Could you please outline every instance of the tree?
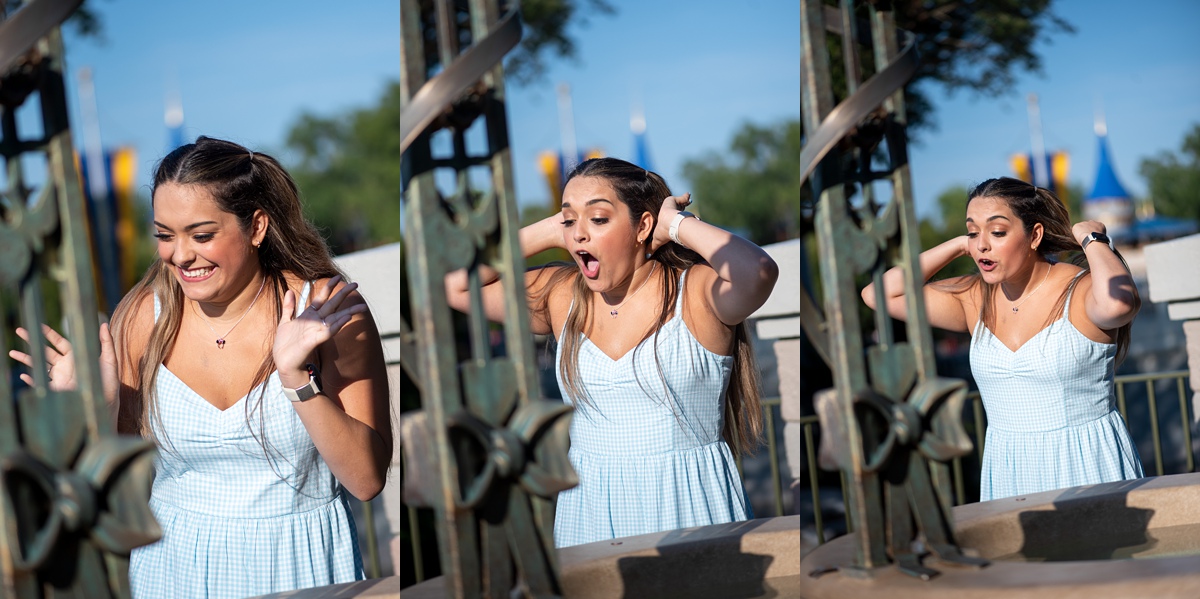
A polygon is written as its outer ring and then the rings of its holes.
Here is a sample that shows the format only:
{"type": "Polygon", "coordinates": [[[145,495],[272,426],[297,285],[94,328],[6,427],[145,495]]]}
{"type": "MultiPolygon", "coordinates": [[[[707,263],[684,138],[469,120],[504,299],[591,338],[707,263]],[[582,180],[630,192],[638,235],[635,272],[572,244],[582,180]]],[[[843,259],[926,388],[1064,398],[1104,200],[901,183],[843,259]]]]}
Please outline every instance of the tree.
{"type": "Polygon", "coordinates": [[[726,152],[711,151],[702,157],[684,162],[683,172],[697,200],[694,211],[759,244],[767,244],[799,236],[800,208],[797,199],[801,193],[798,168],[801,145],[800,121],[789,121],[776,126],[760,126],[747,123],[735,136],[726,152]]]}
{"type": "Polygon", "coordinates": [[[1178,155],[1163,151],[1156,157],[1142,160],[1139,171],[1148,183],[1148,188],[1156,213],[1165,216],[1196,220],[1200,220],[1200,124],[1195,124],[1185,137],[1178,155]]]}
{"type": "Polygon", "coordinates": [[[399,240],[400,206],[396,195],[400,187],[399,170],[399,82],[391,82],[375,106],[351,111],[347,114],[325,118],[306,113],[300,116],[287,135],[286,146],[299,157],[299,162],[290,169],[301,191],[307,215],[326,233],[336,254],[399,240]]]}
{"type": "MultiPolygon", "coordinates": [[[[920,61],[917,71],[905,89],[905,99],[910,138],[923,129],[933,127],[933,107],[927,96],[927,84],[938,83],[949,91],[968,90],[980,95],[993,96],[1013,92],[1017,72],[1021,70],[1041,74],[1041,57],[1035,50],[1035,44],[1050,43],[1054,32],[1074,33],[1074,28],[1051,11],[1052,0],[976,0],[968,3],[958,0],[895,0],[893,4],[897,26],[914,34],[920,61]]],[[[840,40],[831,36],[828,46],[831,58],[830,64],[836,90],[845,89],[845,77],[840,40]]],[[[864,79],[875,70],[868,50],[859,54],[864,79]]],[[[860,6],[860,19],[867,19],[865,3],[860,6]]]]}
{"type": "Polygon", "coordinates": [[[574,59],[577,55],[573,39],[566,34],[567,25],[586,25],[589,8],[598,14],[611,15],[616,11],[606,0],[523,0],[520,5],[524,34],[518,47],[507,59],[505,67],[506,78],[519,85],[530,84],[540,79],[545,73],[545,55],[549,52],[560,58],[574,59]]]}

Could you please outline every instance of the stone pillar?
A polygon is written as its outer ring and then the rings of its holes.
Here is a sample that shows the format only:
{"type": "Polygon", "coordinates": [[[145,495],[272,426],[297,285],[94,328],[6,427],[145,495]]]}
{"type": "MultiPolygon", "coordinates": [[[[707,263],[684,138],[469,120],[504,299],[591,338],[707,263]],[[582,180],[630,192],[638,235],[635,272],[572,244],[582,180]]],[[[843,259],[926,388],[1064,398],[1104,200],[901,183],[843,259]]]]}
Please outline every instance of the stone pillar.
{"type": "Polygon", "coordinates": [[[766,383],[777,381],[777,388],[781,403],[781,415],[784,422],[783,451],[786,462],[785,476],[790,475],[790,492],[793,498],[793,508],[798,514],[800,501],[801,445],[800,406],[800,274],[801,264],[800,239],[796,239],[769,245],[763,248],[776,262],[779,268],[779,278],[771,295],[763,306],[751,316],[755,337],[764,342],[769,342],[773,356],[759,356],[760,367],[774,365],[774,372],[763,372],[764,393],[770,394],[776,387],[766,383]]]}
{"type": "Polygon", "coordinates": [[[1200,260],[1200,234],[1144,246],[1144,252],[1150,300],[1156,303],[1166,303],[1169,319],[1183,321],[1192,396],[1191,406],[1193,447],[1188,449],[1195,451],[1195,446],[1200,440],[1200,356],[1200,260]]]}

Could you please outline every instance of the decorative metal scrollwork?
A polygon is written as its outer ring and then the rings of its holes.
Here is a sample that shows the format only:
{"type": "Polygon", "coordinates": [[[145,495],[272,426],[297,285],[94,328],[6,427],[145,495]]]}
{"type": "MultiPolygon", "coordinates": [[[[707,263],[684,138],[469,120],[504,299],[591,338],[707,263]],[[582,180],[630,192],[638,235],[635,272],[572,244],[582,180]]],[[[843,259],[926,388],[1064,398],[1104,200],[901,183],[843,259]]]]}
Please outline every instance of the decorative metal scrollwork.
{"type": "Polygon", "coordinates": [[[73,470],[59,471],[29,453],[19,450],[0,459],[0,495],[5,511],[16,523],[16,539],[10,530],[8,543],[15,568],[25,571],[44,569],[47,559],[57,548],[86,537],[100,550],[127,557],[132,549],[159,540],[162,532],[147,504],[153,477],[152,463],[156,450],[152,442],[130,437],[108,437],[86,446],[73,470]],[[44,519],[30,512],[33,504],[49,506],[44,519]],[[38,498],[36,502],[20,501],[17,497],[38,498]]]}
{"type": "Polygon", "coordinates": [[[540,400],[520,407],[513,415],[507,427],[495,427],[465,410],[449,416],[447,423],[452,441],[470,441],[475,447],[470,449],[467,443],[453,443],[462,456],[457,460],[461,467],[472,462],[471,458],[461,454],[474,449],[483,450],[487,457],[478,472],[466,473],[468,481],[460,501],[460,508],[476,508],[491,489],[501,481],[516,482],[529,493],[552,500],[559,492],[578,485],[578,478],[568,463],[561,458],[566,455],[571,407],[565,403],[540,400]]]}

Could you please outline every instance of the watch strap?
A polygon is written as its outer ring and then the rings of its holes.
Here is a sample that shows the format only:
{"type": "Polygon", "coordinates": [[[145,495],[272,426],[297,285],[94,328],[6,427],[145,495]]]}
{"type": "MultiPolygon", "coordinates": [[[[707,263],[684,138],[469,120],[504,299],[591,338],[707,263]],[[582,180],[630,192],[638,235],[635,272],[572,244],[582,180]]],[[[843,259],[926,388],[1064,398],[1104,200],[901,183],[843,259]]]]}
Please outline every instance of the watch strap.
{"type": "Polygon", "coordinates": [[[1102,242],[1115,252],[1115,248],[1110,238],[1105,233],[1092,232],[1086,237],[1085,237],[1081,244],[1081,249],[1084,250],[1094,241],[1098,241],[1102,242]]]}
{"type": "Polygon", "coordinates": [[[682,244],[678,238],[678,228],[683,220],[690,217],[699,220],[699,217],[692,213],[687,211],[680,211],[675,216],[669,226],[668,232],[670,240],[673,242],[684,247],[688,247],[686,245],[682,244]]]}
{"type": "Polygon", "coordinates": [[[314,364],[305,364],[309,374],[309,383],[296,389],[292,389],[287,387],[282,388],[283,393],[292,403],[298,403],[306,401],[320,394],[321,390],[317,380],[319,372],[314,364]]]}

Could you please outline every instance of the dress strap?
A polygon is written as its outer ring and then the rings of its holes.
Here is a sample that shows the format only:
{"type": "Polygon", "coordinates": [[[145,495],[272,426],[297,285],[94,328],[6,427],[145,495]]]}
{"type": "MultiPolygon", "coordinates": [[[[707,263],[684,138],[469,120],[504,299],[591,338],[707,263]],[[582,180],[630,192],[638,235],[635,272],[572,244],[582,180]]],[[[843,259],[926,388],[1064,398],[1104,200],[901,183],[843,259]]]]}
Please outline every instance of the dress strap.
{"type": "MultiPolygon", "coordinates": [[[[1063,315],[1069,317],[1070,301],[1074,290],[1074,286],[1068,288],[1068,291],[1064,302],[1063,315]]],[[[1072,278],[1077,279],[1087,272],[1090,272],[1087,270],[1081,270],[1072,278]]]]}
{"type": "Polygon", "coordinates": [[[154,321],[156,324],[161,312],[161,304],[160,299],[156,292],[153,296],[154,316],[154,321]]]}
{"type": "Polygon", "coordinates": [[[689,269],[684,269],[680,275],[678,285],[678,290],[675,310],[676,314],[682,314],[682,309],[684,293],[684,287],[685,279],[689,269]]]}

